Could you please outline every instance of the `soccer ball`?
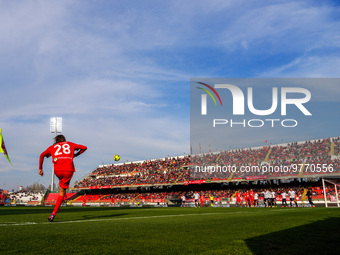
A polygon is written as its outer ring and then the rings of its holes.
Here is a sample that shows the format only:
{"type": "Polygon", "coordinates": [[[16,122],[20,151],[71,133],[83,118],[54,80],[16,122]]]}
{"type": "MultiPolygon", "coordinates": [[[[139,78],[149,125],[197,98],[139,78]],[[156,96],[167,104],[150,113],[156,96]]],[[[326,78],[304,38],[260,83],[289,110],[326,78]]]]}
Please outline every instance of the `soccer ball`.
{"type": "Polygon", "coordinates": [[[120,156],[118,155],[114,155],[113,159],[116,161],[119,161],[120,160],[120,156]]]}

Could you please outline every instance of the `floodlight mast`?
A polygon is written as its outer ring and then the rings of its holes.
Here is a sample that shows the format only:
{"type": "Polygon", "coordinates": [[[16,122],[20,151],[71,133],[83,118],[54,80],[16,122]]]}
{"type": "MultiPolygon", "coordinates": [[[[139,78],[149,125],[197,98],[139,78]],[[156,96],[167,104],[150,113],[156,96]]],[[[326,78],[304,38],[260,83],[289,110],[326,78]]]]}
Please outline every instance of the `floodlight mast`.
{"type": "MultiPolygon", "coordinates": [[[[50,131],[52,134],[53,132],[56,138],[57,133],[61,133],[62,131],[62,118],[60,117],[51,117],[50,120],[50,131]]],[[[52,164],[52,174],[51,187],[51,191],[55,190],[54,189],[54,167],[52,164]]]]}

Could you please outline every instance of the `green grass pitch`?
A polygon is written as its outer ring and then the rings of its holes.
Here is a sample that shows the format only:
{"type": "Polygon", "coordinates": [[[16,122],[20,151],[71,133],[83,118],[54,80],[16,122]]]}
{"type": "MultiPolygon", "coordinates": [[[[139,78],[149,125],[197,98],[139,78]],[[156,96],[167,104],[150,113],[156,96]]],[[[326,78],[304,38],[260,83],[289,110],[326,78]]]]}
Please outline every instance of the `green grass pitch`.
{"type": "Polygon", "coordinates": [[[339,247],[340,209],[336,208],[201,208],[127,208],[89,207],[85,208],[69,207],[62,207],[52,224],[46,220],[52,211],[52,207],[0,207],[0,254],[300,254],[339,254],[339,247]]]}

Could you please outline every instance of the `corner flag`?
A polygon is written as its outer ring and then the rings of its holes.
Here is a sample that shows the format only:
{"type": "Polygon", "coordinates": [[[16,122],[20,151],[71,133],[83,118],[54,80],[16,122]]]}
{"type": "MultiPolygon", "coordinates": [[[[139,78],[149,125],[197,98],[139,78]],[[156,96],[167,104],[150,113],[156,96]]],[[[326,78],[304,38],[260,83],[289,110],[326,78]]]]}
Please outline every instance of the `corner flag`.
{"type": "Polygon", "coordinates": [[[4,153],[4,154],[9,162],[11,164],[12,164],[9,158],[5,145],[1,131],[3,130],[0,128],[0,153],[4,153]]]}

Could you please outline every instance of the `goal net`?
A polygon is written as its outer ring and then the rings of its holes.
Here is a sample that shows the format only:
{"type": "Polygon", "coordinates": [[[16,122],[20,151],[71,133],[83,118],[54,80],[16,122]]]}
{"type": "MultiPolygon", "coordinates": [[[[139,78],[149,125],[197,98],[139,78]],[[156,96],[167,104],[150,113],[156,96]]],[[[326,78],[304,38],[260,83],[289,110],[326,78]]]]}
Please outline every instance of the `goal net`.
{"type": "Polygon", "coordinates": [[[334,207],[335,203],[337,207],[340,207],[339,202],[340,181],[340,177],[335,177],[331,178],[324,178],[322,179],[324,198],[325,202],[325,206],[328,207],[329,205],[333,205],[334,207]]]}

